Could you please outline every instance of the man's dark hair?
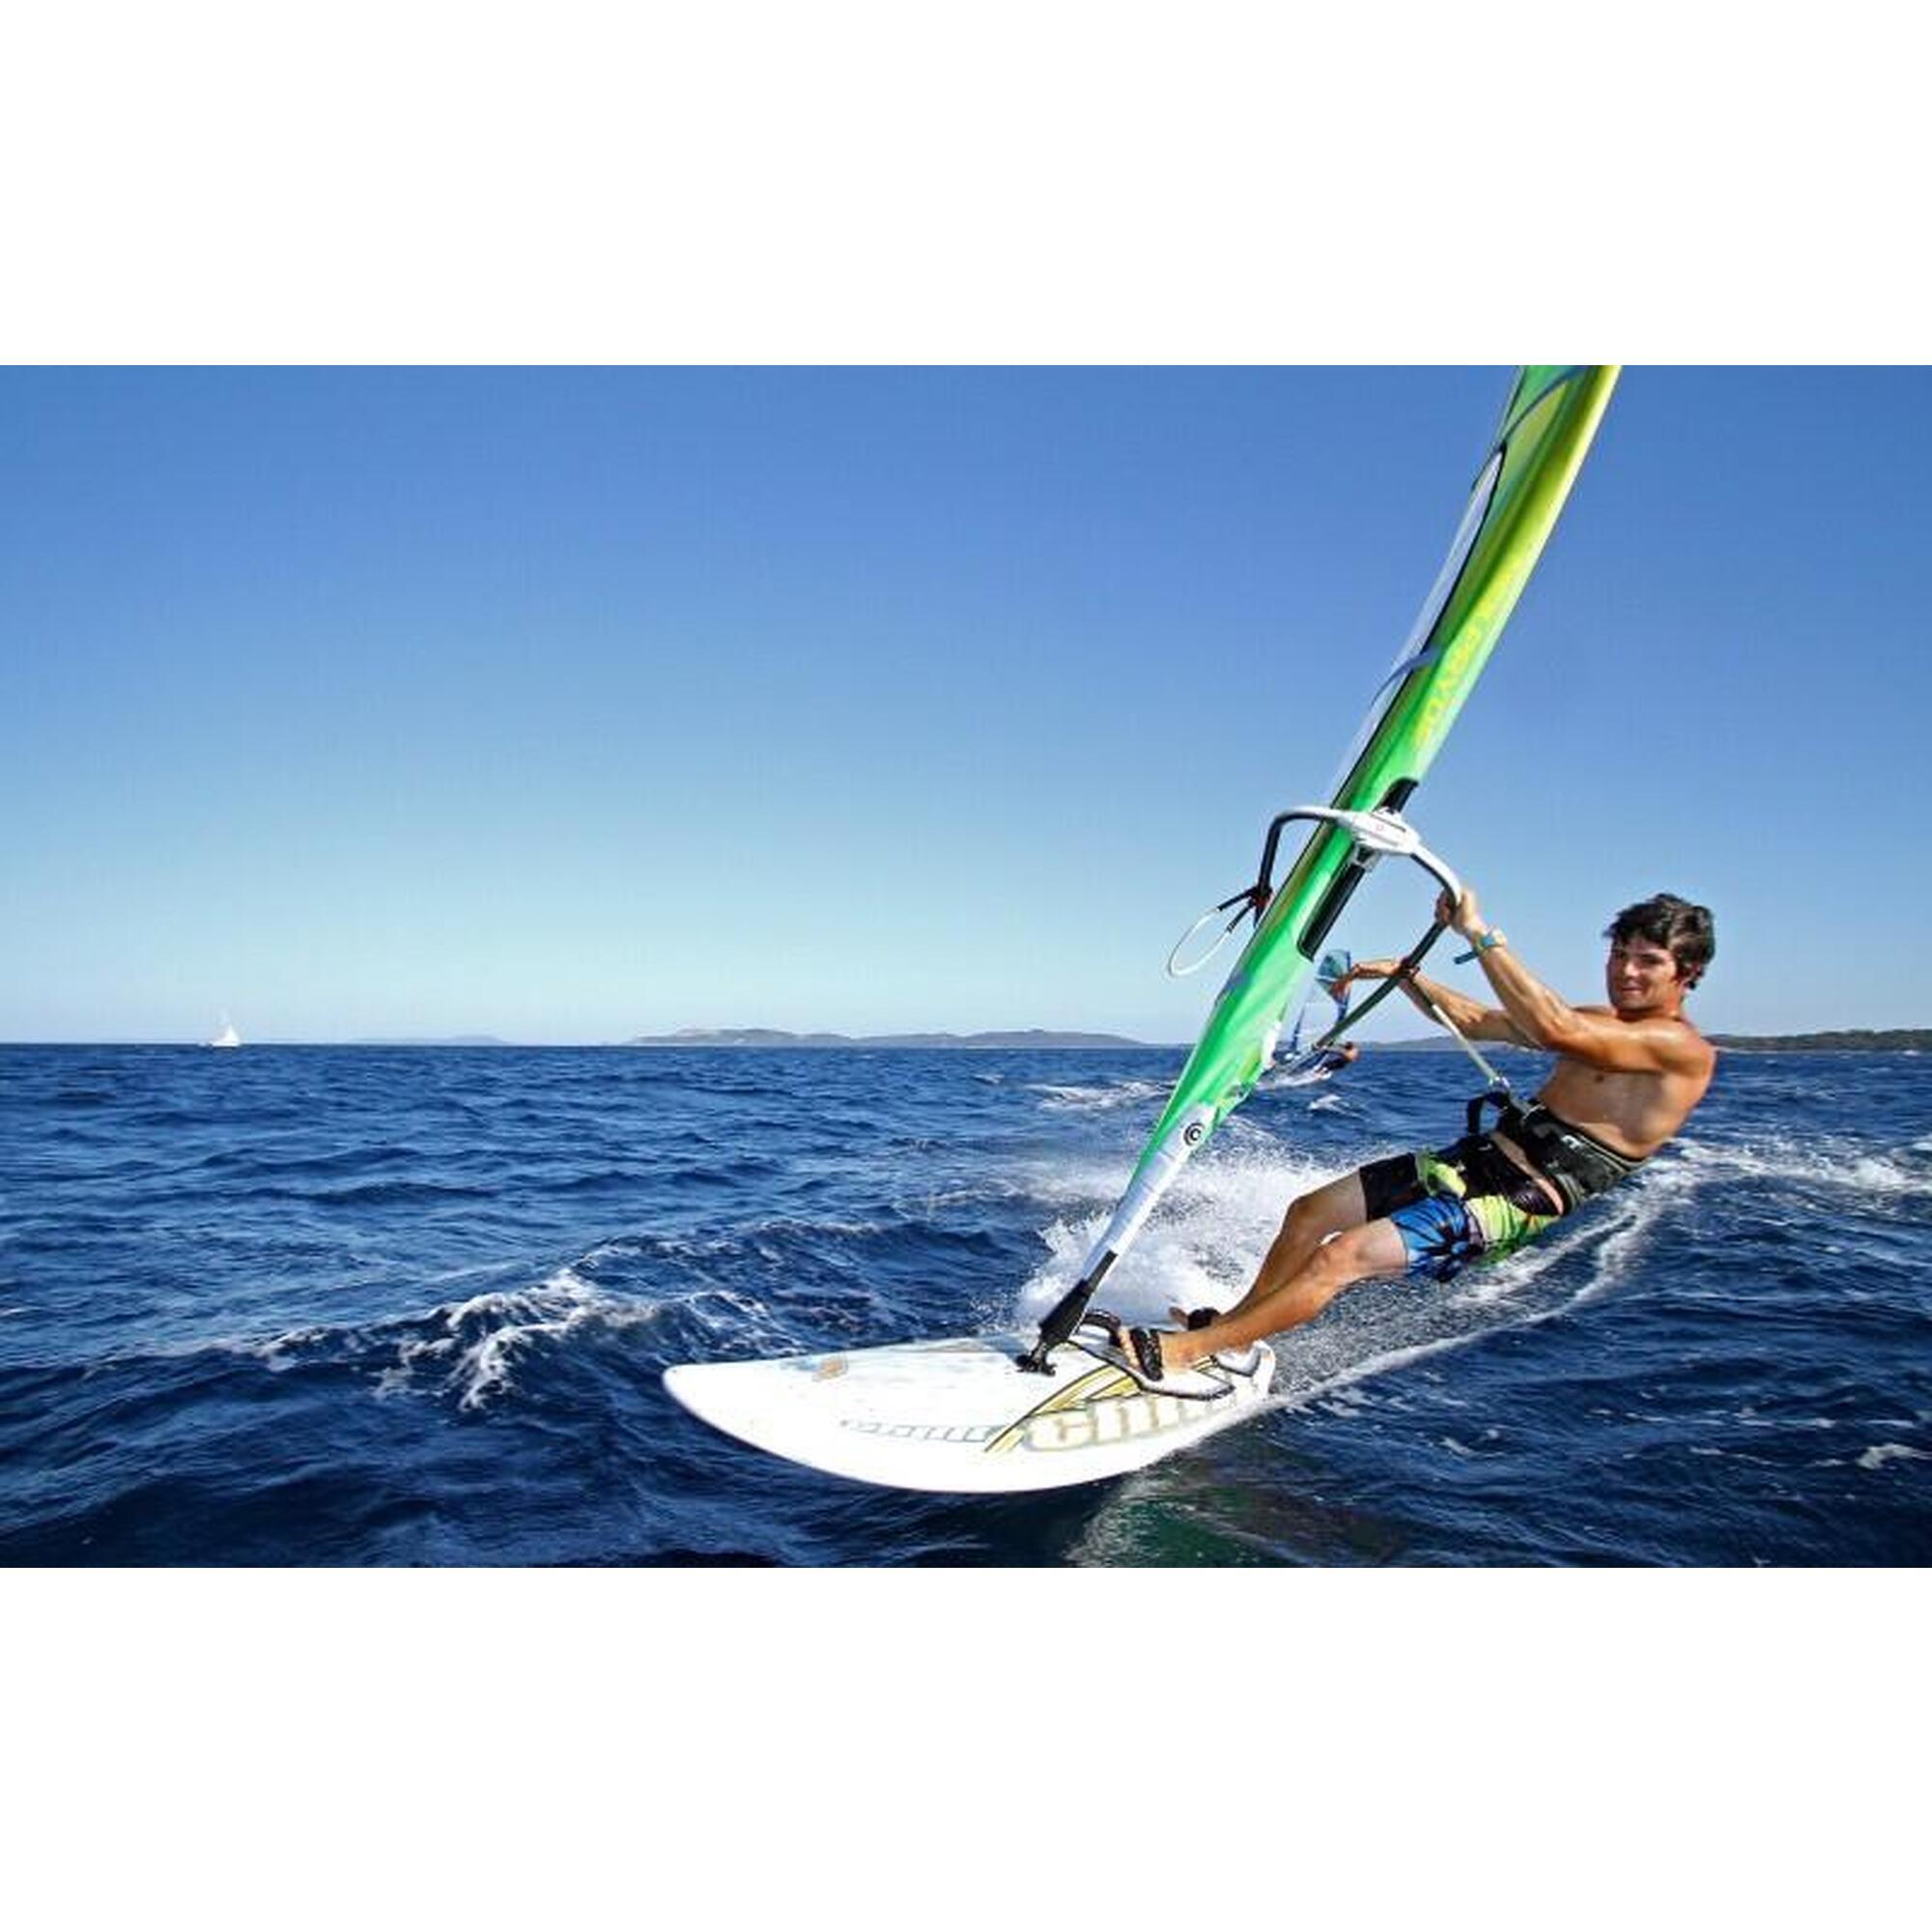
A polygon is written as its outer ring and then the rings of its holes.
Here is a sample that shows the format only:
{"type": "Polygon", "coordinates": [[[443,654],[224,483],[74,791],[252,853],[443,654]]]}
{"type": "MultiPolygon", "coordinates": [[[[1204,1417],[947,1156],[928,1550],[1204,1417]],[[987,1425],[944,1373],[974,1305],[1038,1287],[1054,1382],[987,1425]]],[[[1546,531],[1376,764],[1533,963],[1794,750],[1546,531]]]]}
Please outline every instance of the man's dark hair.
{"type": "Polygon", "coordinates": [[[1715,954],[1715,929],[1710,910],[1669,894],[1660,894],[1621,910],[1605,934],[1614,945],[1637,939],[1665,948],[1672,955],[1688,988],[1696,985],[1715,954]]]}

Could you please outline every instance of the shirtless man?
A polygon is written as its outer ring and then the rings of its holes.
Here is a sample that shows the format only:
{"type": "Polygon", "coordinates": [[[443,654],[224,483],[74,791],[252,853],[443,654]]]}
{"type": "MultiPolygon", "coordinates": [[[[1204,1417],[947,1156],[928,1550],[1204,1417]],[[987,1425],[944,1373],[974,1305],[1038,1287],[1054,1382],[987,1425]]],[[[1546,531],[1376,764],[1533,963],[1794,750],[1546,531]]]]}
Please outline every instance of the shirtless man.
{"type": "MultiPolygon", "coordinates": [[[[1305,1322],[1356,1280],[1426,1269],[1444,1281],[1474,1260],[1496,1260],[1543,1233],[1580,1203],[1624,1178],[1675,1135],[1709,1088],[1716,1052],[1684,1016],[1682,1007],[1715,954],[1710,912],[1665,894],[1624,909],[1607,930],[1606,1006],[1572,1007],[1537,980],[1485,919],[1471,891],[1453,905],[1441,895],[1436,913],[1469,941],[1501,1008],[1492,1008],[1413,973],[1402,988],[1425,1011],[1432,1001],[1467,1038],[1537,1047],[1558,1054],[1557,1065],[1528,1110],[1505,1106],[1495,1127],[1482,1134],[1472,1106],[1470,1133],[1451,1147],[1376,1161],[1293,1202],[1249,1293],[1227,1313],[1173,1311],[1182,1331],[1130,1329],[1130,1350],[1150,1379],[1305,1322]]],[[[1401,961],[1357,963],[1343,981],[1393,978],[1401,961]]]]}

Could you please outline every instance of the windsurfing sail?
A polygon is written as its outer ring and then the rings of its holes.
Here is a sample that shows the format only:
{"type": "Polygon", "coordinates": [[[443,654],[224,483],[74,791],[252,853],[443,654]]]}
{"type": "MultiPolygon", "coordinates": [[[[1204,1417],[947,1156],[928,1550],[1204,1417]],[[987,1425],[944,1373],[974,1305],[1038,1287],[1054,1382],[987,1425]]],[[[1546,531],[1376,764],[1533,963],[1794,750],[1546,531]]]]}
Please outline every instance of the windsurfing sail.
{"type": "Polygon", "coordinates": [[[1349,989],[1341,984],[1353,961],[1348,951],[1337,949],[1323,953],[1298,1009],[1287,1039],[1281,1044],[1279,1064],[1271,1084],[1278,1087],[1315,1084],[1324,1081],[1347,1063],[1353,1049],[1342,1050],[1335,1043],[1350,1021],[1349,989]]]}
{"type": "Polygon", "coordinates": [[[1340,949],[1324,952],[1315,972],[1313,985],[1303,1000],[1283,1051],[1291,1057],[1299,1057],[1325,1029],[1339,1024],[1348,1015],[1349,1002],[1347,990],[1337,993],[1336,985],[1351,968],[1352,954],[1340,949]]]}
{"type": "MultiPolygon", "coordinates": [[[[1400,813],[1429,769],[1488,659],[1554,526],[1605,409],[1618,372],[1611,366],[1530,365],[1519,370],[1447,556],[1409,637],[1378,690],[1333,789],[1330,810],[1348,814],[1400,813]]],[[[1184,1165],[1269,1067],[1281,1031],[1349,899],[1378,855],[1347,823],[1318,822],[1278,890],[1267,889],[1279,818],[1271,832],[1254,929],[1217,996],[1206,1027],[1080,1278],[1050,1314],[1021,1366],[1044,1369],[1049,1351],[1072,1332],[1096,1289],[1184,1165]]]]}

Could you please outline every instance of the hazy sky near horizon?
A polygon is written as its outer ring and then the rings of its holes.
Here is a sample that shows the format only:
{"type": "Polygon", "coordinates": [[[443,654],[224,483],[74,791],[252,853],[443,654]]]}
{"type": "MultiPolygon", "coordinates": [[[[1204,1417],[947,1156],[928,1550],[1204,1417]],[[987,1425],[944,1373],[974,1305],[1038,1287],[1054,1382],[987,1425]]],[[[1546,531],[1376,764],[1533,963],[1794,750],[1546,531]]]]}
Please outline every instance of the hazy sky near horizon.
{"type": "MultiPolygon", "coordinates": [[[[724,1025],[868,1032],[1047,1026],[1191,1040],[1219,977],[1167,980],[1166,950],[1199,910],[1248,882],[1270,812],[1320,797],[1440,563],[1509,381],[1505,369],[12,370],[0,373],[0,800],[10,831],[1,867],[0,1038],[197,1039],[230,1013],[248,1039],[479,1034],[548,1043],[724,1025]]],[[[1692,1011],[1718,1031],[1921,1025],[1923,753],[1932,578],[1932,372],[1920,369],[1627,370],[1551,547],[1411,813],[1536,970],[1574,997],[1601,998],[1601,928],[1618,905],[1664,888],[1715,908],[1719,958],[1692,1011]]],[[[1342,934],[1359,953],[1404,946],[1429,917],[1425,882],[1384,867],[1342,934]]]]}

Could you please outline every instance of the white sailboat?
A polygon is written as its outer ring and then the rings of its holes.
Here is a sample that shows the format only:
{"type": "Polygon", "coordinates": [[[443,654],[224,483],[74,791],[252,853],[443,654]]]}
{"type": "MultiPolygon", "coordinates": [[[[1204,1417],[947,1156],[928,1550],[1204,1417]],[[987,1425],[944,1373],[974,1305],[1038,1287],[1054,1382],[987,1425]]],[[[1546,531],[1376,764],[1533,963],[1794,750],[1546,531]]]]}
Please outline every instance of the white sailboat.
{"type": "Polygon", "coordinates": [[[231,1019],[224,1015],[223,1025],[220,1033],[207,1043],[211,1048],[238,1048],[243,1043],[231,1019]]]}

